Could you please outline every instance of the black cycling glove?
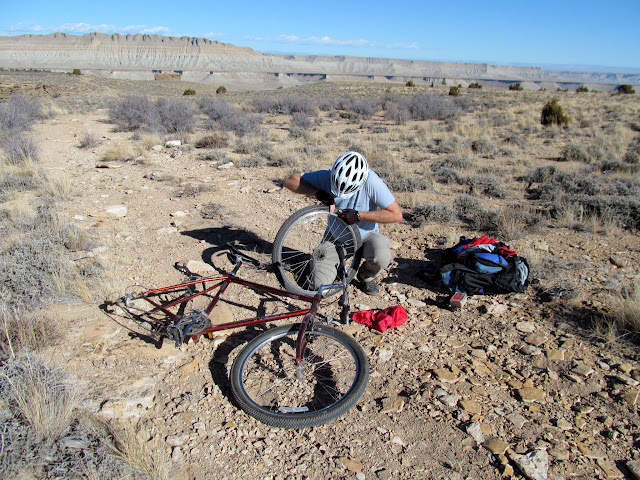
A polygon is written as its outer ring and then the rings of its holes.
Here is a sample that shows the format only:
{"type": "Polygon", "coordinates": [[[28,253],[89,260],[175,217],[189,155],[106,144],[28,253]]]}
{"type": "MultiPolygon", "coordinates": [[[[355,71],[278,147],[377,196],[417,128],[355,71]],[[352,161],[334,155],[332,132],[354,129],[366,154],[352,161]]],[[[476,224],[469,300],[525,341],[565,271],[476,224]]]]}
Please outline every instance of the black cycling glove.
{"type": "Polygon", "coordinates": [[[337,216],[347,224],[350,225],[354,224],[360,221],[361,219],[358,211],[353,209],[345,209],[338,211],[337,216]]]}
{"type": "Polygon", "coordinates": [[[330,206],[334,204],[334,197],[329,193],[323,190],[318,190],[315,195],[316,199],[326,206],[330,206]]]}

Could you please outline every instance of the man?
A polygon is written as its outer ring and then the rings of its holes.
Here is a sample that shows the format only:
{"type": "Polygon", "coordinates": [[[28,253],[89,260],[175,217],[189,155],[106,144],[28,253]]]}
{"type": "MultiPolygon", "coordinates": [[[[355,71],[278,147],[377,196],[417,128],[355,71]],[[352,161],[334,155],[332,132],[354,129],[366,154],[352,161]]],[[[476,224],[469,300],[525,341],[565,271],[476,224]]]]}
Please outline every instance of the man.
{"type": "Polygon", "coordinates": [[[374,278],[391,263],[392,257],[388,239],[379,233],[379,224],[400,222],[403,218],[402,210],[389,189],[376,173],[369,169],[368,164],[364,156],[357,152],[350,151],[343,154],[336,160],[331,169],[307,173],[294,173],[284,181],[284,186],[292,192],[314,197],[338,212],[338,216],[348,224],[357,223],[363,240],[363,262],[359,269],[357,276],[363,291],[370,295],[377,295],[380,290],[374,278]]]}

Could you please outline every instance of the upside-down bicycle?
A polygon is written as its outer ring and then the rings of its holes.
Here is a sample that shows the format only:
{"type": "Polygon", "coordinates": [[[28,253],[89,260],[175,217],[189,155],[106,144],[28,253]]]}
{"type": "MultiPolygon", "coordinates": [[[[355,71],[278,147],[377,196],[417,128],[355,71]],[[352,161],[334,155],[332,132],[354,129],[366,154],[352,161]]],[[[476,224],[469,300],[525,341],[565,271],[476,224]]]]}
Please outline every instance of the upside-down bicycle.
{"type": "Polygon", "coordinates": [[[187,281],[170,286],[129,293],[116,302],[123,310],[138,321],[145,322],[152,331],[180,345],[190,339],[224,330],[298,317],[302,317],[301,323],[268,329],[249,342],[234,360],[230,375],[231,388],[238,405],[247,413],[265,424],[286,428],[303,428],[324,424],[342,415],[354,405],[365,391],[369,375],[369,363],[365,352],[355,339],[331,325],[333,318],[319,313],[319,305],[326,297],[342,292],[339,303],[342,307],[340,317],[345,322],[348,318],[349,308],[347,288],[359,247],[359,236],[356,229],[344,223],[323,207],[310,207],[293,215],[282,227],[275,242],[273,257],[279,259],[276,266],[278,274],[287,291],[243,279],[236,275],[244,263],[259,265],[258,261],[228,244],[228,258],[236,265],[229,273],[206,277],[192,274],[183,266],[175,266],[189,277],[187,281]],[[209,316],[231,284],[282,299],[298,300],[308,305],[285,312],[212,325],[209,316]],[[310,254],[304,245],[294,247],[295,232],[302,222],[310,229],[323,217],[326,224],[333,216],[337,219],[331,237],[322,241],[332,243],[340,259],[334,282],[312,290],[308,280],[313,277],[313,250],[310,254]],[[188,303],[198,298],[208,300],[203,310],[187,310],[188,303]]]}

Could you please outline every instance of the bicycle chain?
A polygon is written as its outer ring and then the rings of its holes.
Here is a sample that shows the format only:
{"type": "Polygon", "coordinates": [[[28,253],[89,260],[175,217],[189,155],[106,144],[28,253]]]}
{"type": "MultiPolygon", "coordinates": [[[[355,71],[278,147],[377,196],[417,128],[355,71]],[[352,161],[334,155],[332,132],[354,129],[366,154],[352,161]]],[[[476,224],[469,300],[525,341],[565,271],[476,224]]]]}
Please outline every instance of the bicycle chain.
{"type": "Polygon", "coordinates": [[[174,341],[176,347],[180,347],[186,341],[189,336],[197,335],[207,328],[211,326],[211,322],[208,316],[204,311],[196,310],[185,315],[176,323],[168,326],[165,334],[167,338],[174,341]]]}

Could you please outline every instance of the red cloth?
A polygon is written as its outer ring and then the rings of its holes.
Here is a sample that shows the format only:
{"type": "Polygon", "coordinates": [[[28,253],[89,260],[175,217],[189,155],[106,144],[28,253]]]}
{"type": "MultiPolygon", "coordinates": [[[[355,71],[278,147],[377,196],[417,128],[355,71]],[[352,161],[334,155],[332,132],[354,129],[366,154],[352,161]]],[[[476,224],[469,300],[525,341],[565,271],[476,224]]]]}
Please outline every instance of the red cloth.
{"type": "Polygon", "coordinates": [[[365,325],[382,333],[389,328],[394,328],[405,323],[408,317],[408,314],[405,308],[399,305],[397,305],[384,309],[364,310],[353,313],[352,320],[357,323],[365,325]]]}

